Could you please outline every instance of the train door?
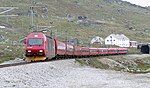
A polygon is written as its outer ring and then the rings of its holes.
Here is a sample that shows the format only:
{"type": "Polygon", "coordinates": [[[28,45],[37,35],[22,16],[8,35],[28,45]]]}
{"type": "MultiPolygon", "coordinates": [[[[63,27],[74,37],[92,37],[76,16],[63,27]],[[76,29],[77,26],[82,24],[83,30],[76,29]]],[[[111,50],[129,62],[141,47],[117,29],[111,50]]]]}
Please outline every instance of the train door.
{"type": "Polygon", "coordinates": [[[49,37],[47,37],[48,41],[48,46],[47,44],[48,52],[48,56],[47,54],[48,58],[52,59],[51,58],[55,57],[55,43],[54,39],[53,39],[49,37]]]}

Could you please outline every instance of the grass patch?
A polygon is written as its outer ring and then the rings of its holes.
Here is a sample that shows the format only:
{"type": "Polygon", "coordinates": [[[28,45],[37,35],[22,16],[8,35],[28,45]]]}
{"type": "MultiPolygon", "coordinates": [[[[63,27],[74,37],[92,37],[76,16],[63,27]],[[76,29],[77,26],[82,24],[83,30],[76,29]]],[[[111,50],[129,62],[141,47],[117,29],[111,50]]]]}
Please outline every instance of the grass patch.
{"type": "Polygon", "coordinates": [[[128,48],[128,54],[140,54],[140,49],[134,48],[128,48]]]}
{"type": "Polygon", "coordinates": [[[23,46],[19,46],[5,45],[0,45],[1,50],[0,51],[0,63],[1,63],[5,61],[14,60],[16,58],[23,58],[23,54],[24,50],[23,52],[23,46]]]}
{"type": "Polygon", "coordinates": [[[91,59],[89,64],[91,64],[89,65],[96,68],[107,69],[110,67],[106,64],[104,64],[99,61],[96,59],[91,59]]]}
{"type": "Polygon", "coordinates": [[[150,57],[141,58],[135,57],[133,58],[137,58],[135,59],[131,59],[134,57],[131,57],[131,58],[121,55],[117,56],[109,56],[101,57],[90,59],[81,59],[76,61],[78,62],[82,65],[85,65],[97,68],[104,69],[109,69],[119,71],[123,71],[133,73],[146,73],[150,72],[150,57]],[[104,60],[99,60],[102,59],[104,60]]]}
{"type": "Polygon", "coordinates": [[[110,67],[106,64],[104,64],[99,61],[97,61],[99,60],[95,58],[91,59],[85,58],[87,59],[76,59],[77,63],[78,62],[83,66],[84,65],[93,67],[98,68],[104,69],[108,69],[110,67]]]}

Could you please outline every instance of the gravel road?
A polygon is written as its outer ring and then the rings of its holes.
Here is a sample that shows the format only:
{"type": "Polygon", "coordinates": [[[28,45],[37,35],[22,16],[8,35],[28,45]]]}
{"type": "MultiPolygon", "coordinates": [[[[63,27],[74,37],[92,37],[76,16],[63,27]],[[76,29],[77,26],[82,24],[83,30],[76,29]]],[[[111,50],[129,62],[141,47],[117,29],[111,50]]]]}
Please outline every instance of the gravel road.
{"type": "Polygon", "coordinates": [[[0,88],[150,88],[150,73],[146,74],[135,74],[119,72],[114,71],[97,69],[85,66],[81,66],[77,63],[75,63],[75,60],[61,60],[57,61],[47,62],[40,63],[36,63],[19,66],[3,68],[0,68],[0,88]]]}

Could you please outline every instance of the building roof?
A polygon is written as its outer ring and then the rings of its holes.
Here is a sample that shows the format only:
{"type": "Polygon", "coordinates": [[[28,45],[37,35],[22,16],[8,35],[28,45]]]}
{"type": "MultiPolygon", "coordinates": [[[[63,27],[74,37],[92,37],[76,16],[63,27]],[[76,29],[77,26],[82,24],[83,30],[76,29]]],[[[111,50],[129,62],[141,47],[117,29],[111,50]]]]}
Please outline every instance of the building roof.
{"type": "Polygon", "coordinates": [[[123,34],[112,34],[108,36],[110,36],[115,37],[113,38],[120,39],[129,40],[129,38],[128,38],[123,34]]]}
{"type": "Polygon", "coordinates": [[[104,42],[103,38],[99,37],[100,36],[96,36],[91,40],[91,44],[96,43],[100,43],[101,45],[103,40],[104,42]]]}

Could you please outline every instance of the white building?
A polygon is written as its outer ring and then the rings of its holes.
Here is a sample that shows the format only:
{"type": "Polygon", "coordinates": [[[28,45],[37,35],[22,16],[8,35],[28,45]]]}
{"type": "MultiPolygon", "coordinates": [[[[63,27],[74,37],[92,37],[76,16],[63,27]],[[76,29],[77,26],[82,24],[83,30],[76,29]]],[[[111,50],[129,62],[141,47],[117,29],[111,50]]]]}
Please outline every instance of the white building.
{"type": "Polygon", "coordinates": [[[137,47],[138,46],[138,42],[136,41],[130,41],[130,47],[137,47]]]}
{"type": "Polygon", "coordinates": [[[130,42],[129,38],[128,38],[123,34],[113,34],[109,35],[109,36],[105,38],[105,45],[115,45],[121,47],[129,47],[130,46],[130,42]]]}

